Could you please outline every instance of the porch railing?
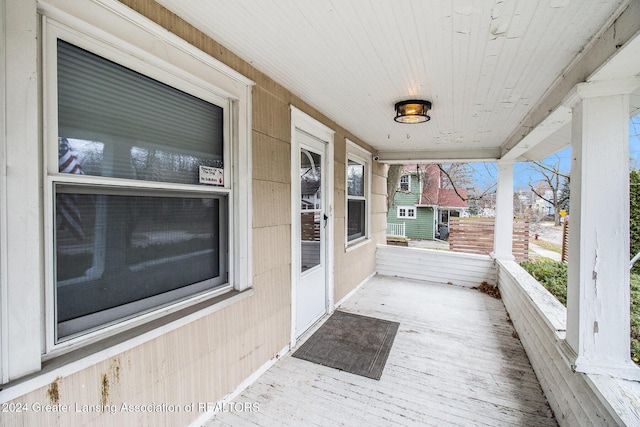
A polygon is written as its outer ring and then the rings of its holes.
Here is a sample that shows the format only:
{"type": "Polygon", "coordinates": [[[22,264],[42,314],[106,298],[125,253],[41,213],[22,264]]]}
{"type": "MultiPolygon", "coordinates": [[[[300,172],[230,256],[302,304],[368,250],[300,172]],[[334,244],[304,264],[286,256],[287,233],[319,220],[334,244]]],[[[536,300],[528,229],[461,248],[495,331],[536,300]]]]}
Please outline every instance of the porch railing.
{"type": "Polygon", "coordinates": [[[478,287],[484,282],[492,286],[496,284],[496,271],[494,259],[487,255],[469,254],[418,248],[410,248],[387,245],[379,245],[376,252],[377,274],[429,281],[444,284],[454,284],[469,287],[478,287]]]}
{"type": "Polygon", "coordinates": [[[398,224],[388,223],[387,224],[386,234],[387,236],[402,237],[406,237],[405,223],[398,224]]]}

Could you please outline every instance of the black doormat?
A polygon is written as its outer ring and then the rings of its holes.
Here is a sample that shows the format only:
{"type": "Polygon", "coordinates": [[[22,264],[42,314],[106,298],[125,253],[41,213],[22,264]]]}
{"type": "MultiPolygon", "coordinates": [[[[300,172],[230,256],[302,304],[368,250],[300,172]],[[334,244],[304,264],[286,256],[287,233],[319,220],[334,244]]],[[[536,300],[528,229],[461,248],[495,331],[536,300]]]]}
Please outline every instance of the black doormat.
{"type": "Polygon", "coordinates": [[[379,380],[392,346],[396,334],[400,323],[340,311],[336,311],[292,356],[298,358],[366,377],[379,380]]]}

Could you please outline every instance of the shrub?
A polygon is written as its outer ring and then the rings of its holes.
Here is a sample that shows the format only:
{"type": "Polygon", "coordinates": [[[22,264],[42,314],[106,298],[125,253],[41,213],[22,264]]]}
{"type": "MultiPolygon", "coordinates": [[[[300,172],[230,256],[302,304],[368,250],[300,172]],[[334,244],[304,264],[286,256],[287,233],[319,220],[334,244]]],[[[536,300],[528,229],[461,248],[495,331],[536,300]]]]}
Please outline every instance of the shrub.
{"type": "MultiPolygon", "coordinates": [[[[635,256],[640,250],[640,171],[635,170],[630,172],[630,253],[631,257],[635,256]]],[[[640,261],[634,265],[633,270],[634,273],[640,273],[640,261]]]]}
{"type": "Polygon", "coordinates": [[[631,273],[630,277],[631,295],[630,293],[631,311],[631,353],[633,361],[640,365],[640,274],[631,273]]]}
{"type": "MultiPolygon", "coordinates": [[[[563,263],[550,260],[540,260],[536,261],[524,261],[520,265],[558,299],[562,304],[566,306],[567,289],[567,265],[563,263]]],[[[631,338],[631,358],[635,363],[640,365],[640,274],[631,273],[630,278],[630,316],[631,338]]]]}
{"type": "Polygon", "coordinates": [[[567,290],[567,266],[565,263],[548,260],[540,260],[536,261],[525,261],[519,264],[556,297],[562,304],[566,306],[567,290]]]}

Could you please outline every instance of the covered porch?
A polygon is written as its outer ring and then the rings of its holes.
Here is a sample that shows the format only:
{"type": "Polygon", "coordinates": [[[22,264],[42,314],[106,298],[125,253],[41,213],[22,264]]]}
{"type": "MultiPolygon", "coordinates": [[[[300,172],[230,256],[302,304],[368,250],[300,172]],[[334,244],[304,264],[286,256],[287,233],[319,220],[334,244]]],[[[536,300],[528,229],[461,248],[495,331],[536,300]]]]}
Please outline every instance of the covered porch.
{"type": "MultiPolygon", "coordinates": [[[[290,352],[226,406],[220,405],[220,410],[205,426],[279,425],[294,426],[304,425],[313,426],[345,425],[356,426],[420,425],[433,426],[509,425],[518,426],[553,426],[557,424],[502,301],[469,287],[380,275],[376,275],[367,281],[340,306],[339,310],[399,322],[400,326],[382,376],[378,381],[292,357],[290,352]]],[[[320,326],[321,322],[301,339],[306,339],[320,326]]]]}
{"type": "MultiPolygon", "coordinates": [[[[208,425],[435,425],[503,425],[524,426],[579,425],[637,425],[639,420],[640,383],[607,374],[577,372],[565,343],[567,309],[513,260],[500,260],[489,256],[457,253],[428,249],[378,245],[376,258],[377,272],[336,305],[335,309],[401,323],[381,379],[377,381],[292,357],[295,348],[222,400],[199,421],[208,425]],[[480,290],[482,284],[499,287],[500,294],[498,298],[480,290]]],[[[328,319],[328,314],[298,341],[298,348],[328,319]]]]}
{"type": "MultiPolygon", "coordinates": [[[[449,1],[445,2],[322,1],[54,0],[1,0],[0,33],[4,36],[0,133],[0,335],[0,403],[30,408],[43,402],[58,408],[97,405],[100,410],[61,414],[37,412],[8,414],[6,425],[192,425],[344,424],[523,425],[640,425],[640,370],[629,358],[629,252],[628,119],[640,111],[640,0],[449,1]],[[211,275],[201,282],[207,289],[184,298],[159,289],[166,301],[122,314],[115,305],[104,320],[100,312],[85,314],[77,331],[59,336],[57,257],[57,195],[70,189],[102,195],[210,199],[221,224],[212,234],[211,275]],[[153,181],[131,177],[70,174],[60,169],[60,145],[66,134],[57,110],[66,89],[56,77],[64,44],[72,44],[116,68],[120,77],[132,71],[172,89],[161,100],[180,93],[219,107],[220,150],[224,158],[224,187],[206,187],[199,167],[192,183],[153,181]],[[495,239],[491,257],[383,245],[387,210],[387,164],[494,162],[498,165],[495,239]],[[543,157],[572,146],[568,306],[567,310],[515,263],[512,253],[514,163],[543,157]],[[399,321],[402,325],[381,381],[373,382],[290,358],[290,352],[312,332],[298,336],[296,304],[302,301],[303,273],[317,265],[320,318],[338,309],[399,321]],[[315,265],[301,265],[301,168],[327,180],[313,219],[315,265]],[[411,99],[432,107],[428,124],[403,124],[394,120],[394,106],[411,99]],[[104,410],[157,403],[199,411],[130,413],[104,410]],[[472,288],[484,283],[499,288],[503,300],[496,300],[472,288]],[[229,402],[258,404],[258,411],[224,411],[229,402]],[[350,188],[349,167],[360,171],[358,185],[350,188]],[[310,161],[300,161],[304,149],[310,161]]],[[[88,141],[116,141],[121,133],[101,130],[100,121],[87,120],[88,141]]],[[[123,145],[123,170],[136,158],[136,150],[123,145]]],[[[120,222],[116,217],[88,228],[95,231],[120,222]]],[[[185,143],[177,137],[167,145],[182,154],[185,143]]],[[[103,272],[90,264],[81,277],[103,272]]],[[[144,135],[150,147],[157,147],[156,137],[144,135]]],[[[182,277],[173,278],[170,285],[180,290],[182,277]]],[[[178,211],[162,222],[174,226],[178,211]]],[[[123,243],[130,241],[124,233],[113,233],[123,243]]],[[[137,142],[136,132],[121,137],[137,142]]],[[[112,274],[118,286],[128,283],[112,274]]],[[[100,256],[101,245],[89,245],[100,256]]],[[[109,249],[115,260],[123,253],[109,249]]]]}

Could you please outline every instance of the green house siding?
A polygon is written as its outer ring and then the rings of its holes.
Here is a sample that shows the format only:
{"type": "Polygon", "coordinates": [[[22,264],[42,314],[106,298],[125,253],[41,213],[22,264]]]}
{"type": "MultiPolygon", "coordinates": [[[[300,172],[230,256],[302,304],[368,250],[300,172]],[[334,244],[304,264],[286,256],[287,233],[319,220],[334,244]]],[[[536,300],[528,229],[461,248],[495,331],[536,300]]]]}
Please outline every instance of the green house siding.
{"type": "Polygon", "coordinates": [[[389,209],[387,220],[388,223],[398,224],[405,223],[406,236],[415,239],[434,239],[434,210],[430,207],[416,207],[416,218],[397,218],[398,206],[410,206],[414,207],[419,202],[420,196],[420,186],[416,175],[411,175],[411,187],[409,192],[398,190],[395,195],[393,202],[389,209]]]}

